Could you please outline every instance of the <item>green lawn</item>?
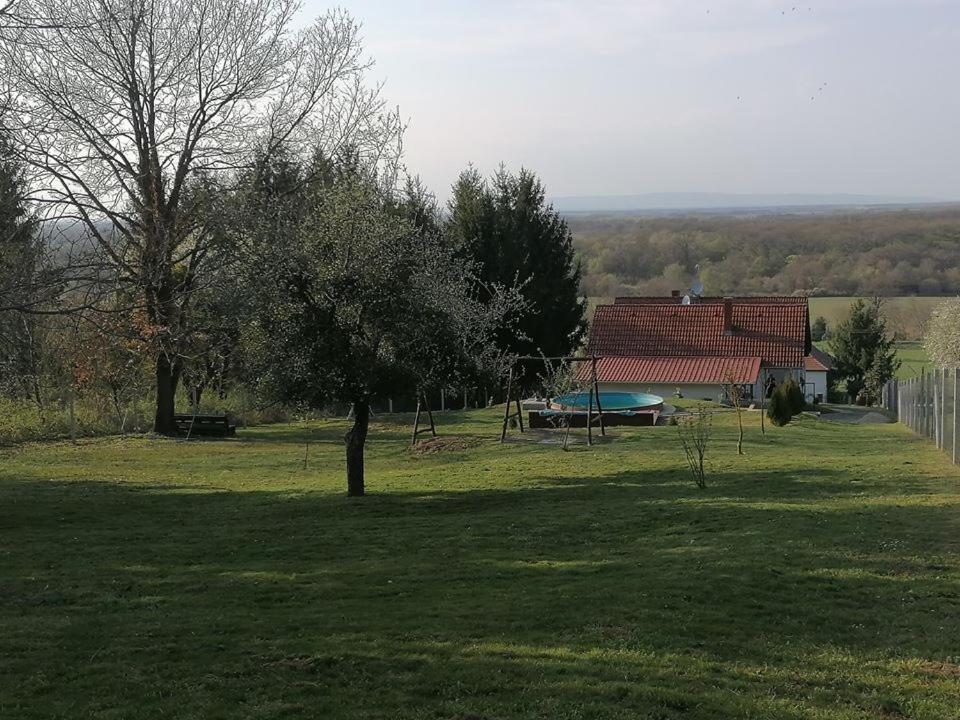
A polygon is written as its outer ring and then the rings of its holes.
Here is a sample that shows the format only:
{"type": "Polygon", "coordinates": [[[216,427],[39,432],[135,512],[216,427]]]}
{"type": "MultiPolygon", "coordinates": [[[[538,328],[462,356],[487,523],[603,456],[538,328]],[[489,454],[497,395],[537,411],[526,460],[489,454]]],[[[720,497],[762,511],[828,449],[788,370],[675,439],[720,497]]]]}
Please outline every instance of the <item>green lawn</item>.
{"type": "MultiPolygon", "coordinates": [[[[934,308],[944,301],[945,297],[923,296],[884,297],[884,307],[890,323],[905,333],[914,325],[919,329],[934,308]]],[[[821,315],[827,320],[830,327],[847,318],[851,304],[856,301],[857,297],[811,297],[809,301],[811,322],[821,315]]]]}
{"type": "Polygon", "coordinates": [[[901,361],[901,366],[897,373],[897,377],[901,379],[907,379],[919,376],[922,369],[930,373],[933,369],[933,365],[928,356],[921,343],[915,343],[903,342],[897,344],[897,356],[901,361]]]}
{"type": "Polygon", "coordinates": [[[442,416],[443,432],[485,438],[465,450],[417,456],[407,449],[408,425],[380,424],[373,429],[368,456],[368,498],[345,498],[339,422],[245,430],[237,441],[192,443],[138,438],[33,445],[0,455],[0,718],[438,718],[684,718],[958,718],[960,701],[960,475],[946,457],[898,425],[836,425],[809,418],[759,437],[757,414],[750,415],[745,458],[735,456],[732,414],[716,417],[710,487],[698,492],[685,474],[673,427],[618,430],[616,442],[566,453],[549,445],[495,444],[495,412],[442,416]]]}
{"type": "MultiPolygon", "coordinates": [[[[921,342],[897,342],[896,347],[896,354],[901,363],[896,375],[900,379],[906,379],[918,377],[922,371],[931,372],[934,368],[921,342]]],[[[826,352],[831,352],[829,341],[815,343],[818,347],[826,352]]]]}

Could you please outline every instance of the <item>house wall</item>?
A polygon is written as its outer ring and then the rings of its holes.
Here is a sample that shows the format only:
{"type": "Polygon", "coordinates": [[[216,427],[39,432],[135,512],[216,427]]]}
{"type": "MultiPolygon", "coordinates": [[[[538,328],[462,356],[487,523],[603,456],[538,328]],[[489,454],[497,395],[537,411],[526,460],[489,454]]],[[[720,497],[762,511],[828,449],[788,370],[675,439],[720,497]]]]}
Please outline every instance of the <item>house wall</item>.
{"type": "MultiPolygon", "coordinates": [[[[678,388],[685,398],[718,401],[723,397],[723,385],[719,383],[713,384],[675,383],[646,384],[640,383],[613,383],[599,382],[600,392],[619,392],[648,393],[661,396],[668,402],[674,396],[678,388]]],[[[791,376],[798,379],[801,383],[809,381],[801,368],[768,368],[765,372],[762,370],[757,382],[753,386],[752,400],[759,400],[762,393],[762,385],[764,377],[773,377],[779,384],[791,376]]],[[[826,381],[824,372],[823,385],[823,395],[826,400],[826,381]]],[[[751,398],[747,397],[744,402],[750,402],[751,398]]]]}
{"type": "Polygon", "coordinates": [[[805,375],[806,384],[804,390],[808,402],[813,402],[818,396],[820,401],[827,401],[827,373],[824,371],[807,371],[805,375]]]}
{"type": "Polygon", "coordinates": [[[722,396],[722,386],[718,384],[648,384],[626,383],[605,383],[598,383],[601,393],[608,392],[648,393],[660,396],[669,403],[678,387],[685,398],[716,401],[722,396]]]}

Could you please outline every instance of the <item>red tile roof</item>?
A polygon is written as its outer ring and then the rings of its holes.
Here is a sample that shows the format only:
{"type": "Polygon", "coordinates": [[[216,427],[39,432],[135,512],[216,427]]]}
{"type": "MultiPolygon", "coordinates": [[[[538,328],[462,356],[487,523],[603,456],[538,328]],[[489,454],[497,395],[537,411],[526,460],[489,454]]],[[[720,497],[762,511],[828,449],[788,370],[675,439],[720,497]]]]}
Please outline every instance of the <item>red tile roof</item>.
{"type": "MultiPolygon", "coordinates": [[[[809,302],[809,298],[805,296],[739,296],[731,298],[735,304],[795,304],[807,306],[809,302]]],[[[651,296],[619,296],[614,299],[615,304],[668,304],[681,305],[683,296],[661,296],[657,297],[651,296]]],[[[725,298],[720,296],[705,296],[693,300],[693,304],[722,304],[725,298]]]]}
{"type": "MultiPolygon", "coordinates": [[[[755,383],[759,377],[761,362],[760,357],[648,357],[606,356],[597,361],[597,378],[599,382],[654,384],[686,384],[755,383]]],[[[589,375],[591,367],[586,362],[582,366],[581,374],[589,375]]]]}
{"type": "Polygon", "coordinates": [[[597,306],[595,313],[588,348],[590,354],[601,356],[709,357],[760,357],[766,367],[801,368],[809,347],[809,325],[807,305],[791,299],[782,303],[732,300],[732,332],[724,333],[722,302],[700,302],[687,306],[672,303],[629,303],[597,306]]]}

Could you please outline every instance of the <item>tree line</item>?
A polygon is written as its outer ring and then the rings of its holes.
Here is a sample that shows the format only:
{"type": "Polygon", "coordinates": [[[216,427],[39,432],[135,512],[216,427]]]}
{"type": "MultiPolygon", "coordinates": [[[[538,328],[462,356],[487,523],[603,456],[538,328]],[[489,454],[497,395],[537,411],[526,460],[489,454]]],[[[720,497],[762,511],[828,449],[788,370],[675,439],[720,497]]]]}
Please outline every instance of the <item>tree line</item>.
{"type": "Polygon", "coordinates": [[[701,265],[701,276],[709,294],[795,294],[874,297],[949,295],[960,285],[960,208],[941,208],[925,210],[880,211],[816,215],[739,217],[714,216],[644,217],[588,215],[569,218],[583,266],[583,290],[589,296],[611,296],[628,294],[661,295],[674,290],[686,290],[696,265],[701,265]]]}
{"type": "Polygon", "coordinates": [[[106,395],[117,414],[146,391],[154,398],[153,431],[175,435],[174,412],[186,402],[196,408],[207,391],[242,387],[267,400],[310,409],[349,406],[354,424],[346,436],[349,493],[364,494],[363,453],[371,403],[379,396],[457,387],[499,377],[517,353],[566,354],[579,346],[584,330],[579,269],[568,224],[547,204],[543,186],[533,173],[500,171],[487,180],[468,168],[458,181],[446,209],[402,165],[403,122],[369,77],[372,64],[363,54],[358,23],[343,10],[328,11],[304,29],[296,29],[294,0],[19,0],[0,31],[5,105],[0,109],[0,357],[3,393],[43,404],[64,393],[106,395]],[[15,18],[57,18],[55,23],[16,22],[15,18]]]}

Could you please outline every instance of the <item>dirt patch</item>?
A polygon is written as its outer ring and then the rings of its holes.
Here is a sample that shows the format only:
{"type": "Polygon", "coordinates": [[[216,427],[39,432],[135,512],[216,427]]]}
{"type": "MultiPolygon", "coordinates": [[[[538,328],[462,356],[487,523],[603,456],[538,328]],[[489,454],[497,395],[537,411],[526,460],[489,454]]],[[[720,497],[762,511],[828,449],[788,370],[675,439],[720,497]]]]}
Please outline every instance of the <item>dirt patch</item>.
{"type": "Polygon", "coordinates": [[[413,451],[416,455],[429,455],[447,452],[453,452],[464,451],[479,445],[481,441],[480,438],[464,436],[440,436],[438,437],[420,441],[414,446],[413,451]]]}
{"type": "Polygon", "coordinates": [[[857,421],[858,424],[887,424],[893,421],[887,416],[878,412],[868,412],[863,415],[857,421]]]}
{"type": "Polygon", "coordinates": [[[948,678],[960,678],[960,665],[948,662],[925,662],[920,664],[920,670],[927,674],[939,677],[948,678]]]}

